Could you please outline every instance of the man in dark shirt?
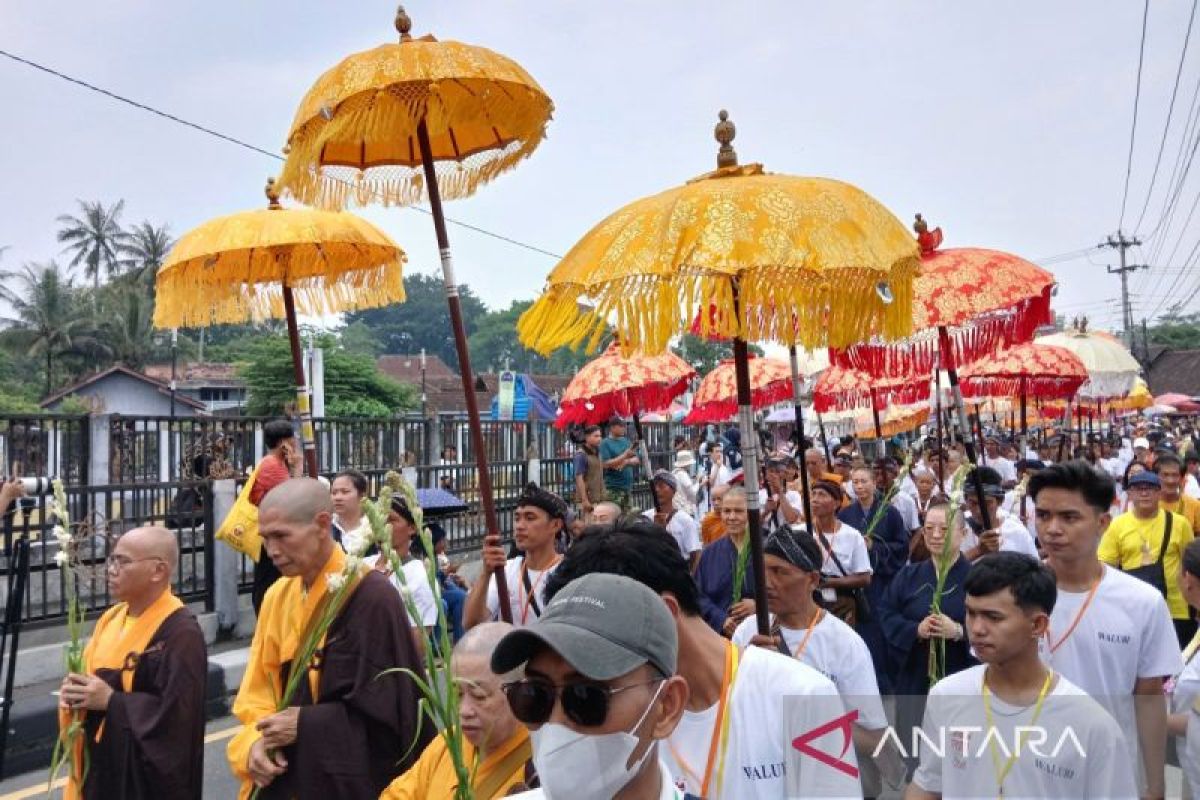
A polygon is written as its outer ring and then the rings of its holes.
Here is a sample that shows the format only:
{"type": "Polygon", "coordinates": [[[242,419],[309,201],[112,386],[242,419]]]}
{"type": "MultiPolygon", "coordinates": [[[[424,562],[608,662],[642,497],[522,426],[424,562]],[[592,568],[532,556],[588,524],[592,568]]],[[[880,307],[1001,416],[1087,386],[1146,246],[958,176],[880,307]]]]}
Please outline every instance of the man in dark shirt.
{"type": "Polygon", "coordinates": [[[582,516],[587,517],[593,512],[595,505],[607,499],[604,478],[604,470],[599,453],[599,449],[603,439],[603,433],[599,425],[590,425],[584,431],[584,439],[580,449],[574,454],[572,459],[576,499],[582,516]]]}
{"type": "MultiPolygon", "coordinates": [[[[255,506],[259,506],[266,495],[277,486],[298,475],[301,456],[291,423],[281,419],[270,421],[263,426],[264,442],[269,451],[259,463],[249,499],[255,506]]],[[[267,590],[280,576],[280,572],[266,553],[264,548],[255,564],[252,601],[256,616],[267,590]]]]}

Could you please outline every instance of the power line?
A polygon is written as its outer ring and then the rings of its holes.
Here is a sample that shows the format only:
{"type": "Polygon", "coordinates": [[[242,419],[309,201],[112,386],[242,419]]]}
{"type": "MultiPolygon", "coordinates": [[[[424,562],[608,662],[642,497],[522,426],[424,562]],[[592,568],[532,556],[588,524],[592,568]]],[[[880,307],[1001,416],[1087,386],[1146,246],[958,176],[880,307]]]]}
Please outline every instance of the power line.
{"type": "Polygon", "coordinates": [[[1118,230],[1122,228],[1128,198],[1133,156],[1135,147],[1141,81],[1144,56],[1148,14],[1150,0],[1145,0],[1144,5],[1137,71],[1129,150],[1127,164],[1118,230]]]}
{"type": "Polygon", "coordinates": [[[1183,68],[1185,62],[1196,12],[1200,0],[1193,0],[1191,10],[1171,95],[1168,112],[1161,139],[1145,201],[1134,228],[1135,235],[1143,221],[1151,199],[1169,131],[1183,68]]]}
{"type": "MultiPolygon", "coordinates": [[[[0,48],[0,55],[14,61],[132,107],[243,148],[279,161],[285,160],[281,155],[208,127],[182,118],[157,108],[132,99],[0,48]]],[[[534,252],[559,260],[563,257],[551,251],[447,216],[446,221],[458,227],[534,252]]],[[[414,205],[404,207],[428,215],[432,213],[429,209],[414,205]]]]}

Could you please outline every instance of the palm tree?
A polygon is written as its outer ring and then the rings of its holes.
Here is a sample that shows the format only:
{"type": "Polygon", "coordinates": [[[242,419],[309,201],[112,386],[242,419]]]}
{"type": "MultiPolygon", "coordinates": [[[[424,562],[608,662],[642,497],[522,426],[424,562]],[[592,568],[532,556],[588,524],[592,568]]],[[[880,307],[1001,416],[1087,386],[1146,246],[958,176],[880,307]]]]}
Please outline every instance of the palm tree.
{"type": "Polygon", "coordinates": [[[156,347],[152,322],[152,299],[140,286],[123,286],[113,288],[112,293],[106,293],[95,328],[95,348],[110,360],[137,370],[141,370],[154,354],[156,347]]]}
{"type": "Polygon", "coordinates": [[[0,317],[0,324],[6,331],[8,341],[32,357],[45,356],[45,391],[48,396],[52,387],[53,362],[55,357],[71,349],[75,344],[76,335],[84,332],[89,321],[80,312],[76,291],[60,266],[54,260],[43,264],[28,264],[19,272],[0,272],[0,298],[11,307],[11,315],[0,317]]]}
{"type": "Polygon", "coordinates": [[[174,245],[167,225],[155,226],[146,220],[129,230],[127,240],[118,248],[124,257],[123,264],[136,283],[143,285],[148,289],[153,289],[156,274],[174,245]]]}
{"type": "Polygon", "coordinates": [[[94,289],[99,290],[102,271],[111,275],[119,269],[121,250],[130,235],[121,228],[120,218],[124,205],[124,199],[106,208],[100,201],[91,203],[77,200],[81,210],[81,216],[61,215],[57,218],[62,227],[57,234],[57,241],[67,243],[63,251],[71,255],[69,266],[73,268],[83,265],[85,277],[92,278],[94,289]]]}

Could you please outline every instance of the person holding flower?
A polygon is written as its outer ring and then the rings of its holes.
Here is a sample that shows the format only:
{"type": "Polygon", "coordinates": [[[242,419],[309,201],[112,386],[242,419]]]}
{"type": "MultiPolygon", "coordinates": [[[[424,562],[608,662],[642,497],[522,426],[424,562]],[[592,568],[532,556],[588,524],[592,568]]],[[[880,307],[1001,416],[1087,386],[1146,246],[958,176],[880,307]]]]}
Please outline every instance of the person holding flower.
{"type": "Polygon", "coordinates": [[[748,516],[745,491],[740,485],[728,488],[721,500],[721,517],[725,535],[703,548],[695,573],[695,579],[700,591],[699,601],[703,617],[714,630],[728,637],[742,620],[755,614],[754,594],[755,590],[752,571],[749,567],[748,516]]]}
{"type": "Polygon", "coordinates": [[[172,572],[179,555],[175,535],[163,527],[142,527],[120,536],[106,562],[109,592],[119,601],[99,619],[84,652],[84,674],[68,673],[61,686],[59,698],[60,727],[67,728],[75,713],[84,712],[83,731],[72,746],[78,748],[64,797],[91,800],[106,798],[198,800],[202,794],[207,655],[203,635],[193,615],[171,591],[172,572]]]}
{"type": "MultiPolygon", "coordinates": [[[[417,651],[422,652],[427,638],[431,636],[438,621],[438,610],[424,560],[414,557],[410,552],[416,531],[414,516],[403,496],[394,493],[391,497],[386,521],[390,534],[390,541],[393,549],[399,555],[402,566],[402,574],[394,573],[388,559],[381,554],[376,554],[365,559],[365,563],[388,577],[397,592],[409,594],[413,600],[413,606],[409,611],[409,621],[417,651]]],[[[364,523],[364,527],[369,531],[369,524],[364,523]]]]}
{"type": "MultiPolygon", "coordinates": [[[[500,675],[491,672],[490,661],[497,644],[514,627],[508,623],[492,622],[475,626],[455,645],[450,661],[453,678],[458,685],[458,710],[463,741],[458,742],[468,767],[475,765],[470,795],[477,800],[493,800],[525,786],[532,753],[528,731],[513,715],[502,687],[521,678],[520,670],[500,675]]],[[[392,782],[379,800],[456,800],[457,776],[444,732],[432,740],[413,767],[392,782]]]]}
{"type": "Polygon", "coordinates": [[[382,574],[361,566],[361,553],[345,553],[331,538],[333,507],[328,489],[314,478],[296,478],[277,486],[261,503],[259,523],[264,552],[283,575],[265,595],[244,677],[232,710],[243,724],[226,749],[230,767],[242,783],[239,797],[278,798],[375,797],[412,762],[433,733],[417,712],[421,695],[413,677],[424,673],[399,596],[382,574]]]}

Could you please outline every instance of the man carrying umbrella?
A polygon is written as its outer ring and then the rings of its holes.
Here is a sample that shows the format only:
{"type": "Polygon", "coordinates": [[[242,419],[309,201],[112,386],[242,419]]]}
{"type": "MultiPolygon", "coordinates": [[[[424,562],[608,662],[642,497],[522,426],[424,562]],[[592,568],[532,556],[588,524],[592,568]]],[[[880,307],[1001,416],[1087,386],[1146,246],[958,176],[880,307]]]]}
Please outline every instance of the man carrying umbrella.
{"type": "Polygon", "coordinates": [[[599,445],[599,456],[603,464],[604,486],[608,499],[618,504],[624,513],[629,510],[633,485],[633,467],[639,460],[633,444],[626,438],[626,421],[619,417],[614,417],[610,420],[608,434],[599,445]]]}

